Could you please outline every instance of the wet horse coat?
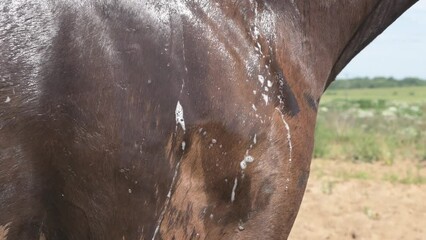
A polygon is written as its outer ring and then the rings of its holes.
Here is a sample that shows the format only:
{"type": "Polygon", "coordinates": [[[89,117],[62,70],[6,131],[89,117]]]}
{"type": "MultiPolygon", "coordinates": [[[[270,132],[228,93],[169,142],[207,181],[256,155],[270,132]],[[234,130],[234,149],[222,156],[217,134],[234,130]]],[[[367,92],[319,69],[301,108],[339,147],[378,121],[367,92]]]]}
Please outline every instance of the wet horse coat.
{"type": "Polygon", "coordinates": [[[326,1],[194,1],[78,0],[69,1],[23,1],[0,2],[0,227],[0,239],[286,239],[296,216],[308,178],[317,108],[321,94],[347,62],[386,27],[415,2],[398,0],[326,1]]]}

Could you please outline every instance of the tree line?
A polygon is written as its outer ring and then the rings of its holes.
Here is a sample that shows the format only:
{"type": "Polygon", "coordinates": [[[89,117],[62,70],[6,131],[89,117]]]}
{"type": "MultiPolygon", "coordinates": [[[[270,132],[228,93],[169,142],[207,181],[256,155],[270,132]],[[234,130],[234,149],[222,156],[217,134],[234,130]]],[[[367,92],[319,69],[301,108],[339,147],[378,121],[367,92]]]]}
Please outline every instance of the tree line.
{"type": "Polygon", "coordinates": [[[348,89],[371,88],[376,88],[399,87],[405,87],[422,86],[426,86],[426,80],[414,77],[409,77],[399,80],[392,77],[376,77],[372,78],[366,77],[356,77],[358,78],[344,79],[336,79],[329,87],[329,89],[348,89]]]}

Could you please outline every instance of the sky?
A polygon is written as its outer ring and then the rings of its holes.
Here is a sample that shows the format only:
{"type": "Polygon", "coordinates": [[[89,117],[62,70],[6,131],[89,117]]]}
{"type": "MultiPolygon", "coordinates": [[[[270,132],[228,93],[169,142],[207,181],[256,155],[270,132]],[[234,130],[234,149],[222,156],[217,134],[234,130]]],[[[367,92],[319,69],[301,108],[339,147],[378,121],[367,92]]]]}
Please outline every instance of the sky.
{"type": "Polygon", "coordinates": [[[407,77],[417,77],[426,79],[426,0],[420,0],[408,10],[369,45],[348,64],[342,71],[337,78],[368,77],[382,76],[389,77],[393,77],[399,79],[407,77]]]}

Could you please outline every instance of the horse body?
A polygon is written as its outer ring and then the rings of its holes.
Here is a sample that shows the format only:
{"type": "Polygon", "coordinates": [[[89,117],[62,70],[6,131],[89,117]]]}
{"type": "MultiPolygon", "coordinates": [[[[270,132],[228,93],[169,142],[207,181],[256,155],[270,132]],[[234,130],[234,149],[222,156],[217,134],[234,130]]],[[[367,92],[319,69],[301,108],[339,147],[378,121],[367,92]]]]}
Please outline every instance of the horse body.
{"type": "Polygon", "coordinates": [[[348,61],[416,1],[322,1],[314,3],[306,1],[132,1],[52,1],[51,0],[0,2],[0,148],[0,225],[5,226],[7,239],[178,239],[286,239],[297,214],[309,174],[317,107],[322,93],[348,61]]]}

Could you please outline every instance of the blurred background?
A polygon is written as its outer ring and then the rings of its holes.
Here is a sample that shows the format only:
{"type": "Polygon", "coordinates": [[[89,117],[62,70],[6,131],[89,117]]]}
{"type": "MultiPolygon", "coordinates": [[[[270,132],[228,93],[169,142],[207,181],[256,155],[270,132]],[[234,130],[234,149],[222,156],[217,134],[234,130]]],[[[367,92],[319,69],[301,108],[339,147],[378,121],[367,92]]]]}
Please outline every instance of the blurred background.
{"type": "Polygon", "coordinates": [[[426,239],[426,1],[419,1],[355,58],[342,72],[326,92],[321,101],[317,120],[315,147],[309,182],[299,214],[289,239],[417,239],[426,239]]]}

